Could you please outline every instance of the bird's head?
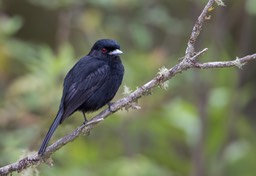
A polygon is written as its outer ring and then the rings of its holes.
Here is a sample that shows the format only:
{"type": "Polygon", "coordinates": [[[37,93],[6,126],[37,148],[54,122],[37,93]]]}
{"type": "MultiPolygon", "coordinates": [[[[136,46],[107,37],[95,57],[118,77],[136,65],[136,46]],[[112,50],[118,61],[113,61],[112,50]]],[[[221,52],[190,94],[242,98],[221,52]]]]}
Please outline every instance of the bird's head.
{"type": "Polygon", "coordinates": [[[120,49],[120,45],[114,40],[110,39],[103,39],[96,41],[96,42],[93,46],[89,54],[89,55],[100,56],[117,56],[123,53],[120,49]]]}

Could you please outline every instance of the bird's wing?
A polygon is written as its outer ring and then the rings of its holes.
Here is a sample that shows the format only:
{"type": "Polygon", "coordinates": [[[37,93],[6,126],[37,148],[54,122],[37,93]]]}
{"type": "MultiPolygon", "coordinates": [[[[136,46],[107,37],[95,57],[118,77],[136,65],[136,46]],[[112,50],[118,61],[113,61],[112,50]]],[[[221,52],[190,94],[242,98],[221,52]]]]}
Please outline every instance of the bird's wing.
{"type": "Polygon", "coordinates": [[[90,97],[94,92],[95,91],[95,87],[98,87],[102,85],[110,72],[110,68],[108,65],[101,61],[93,61],[90,59],[86,59],[88,60],[80,60],[70,71],[67,75],[64,82],[64,86],[62,102],[61,102],[64,109],[64,113],[61,122],[75,111],[76,111],[78,107],[82,105],[86,99],[90,97]]]}

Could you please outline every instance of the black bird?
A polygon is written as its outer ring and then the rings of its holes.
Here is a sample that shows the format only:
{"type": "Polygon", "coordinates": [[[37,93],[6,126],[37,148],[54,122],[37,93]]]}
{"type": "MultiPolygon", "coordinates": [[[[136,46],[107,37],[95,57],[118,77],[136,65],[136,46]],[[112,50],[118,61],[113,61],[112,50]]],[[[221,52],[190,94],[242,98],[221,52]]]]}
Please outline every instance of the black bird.
{"type": "Polygon", "coordinates": [[[80,59],[67,74],[64,80],[63,89],[63,93],[61,101],[58,112],[38,152],[39,155],[43,155],[46,149],[48,143],[54,132],[58,126],[60,124],[69,116],[76,111],[81,111],[84,116],[85,122],[87,121],[85,115],[86,112],[91,112],[97,110],[111,101],[115,95],[120,85],[121,85],[124,73],[124,68],[122,64],[121,60],[119,56],[122,52],[119,45],[115,40],[109,39],[101,39],[96,42],[93,46],[91,50],[88,55],[80,59]]]}

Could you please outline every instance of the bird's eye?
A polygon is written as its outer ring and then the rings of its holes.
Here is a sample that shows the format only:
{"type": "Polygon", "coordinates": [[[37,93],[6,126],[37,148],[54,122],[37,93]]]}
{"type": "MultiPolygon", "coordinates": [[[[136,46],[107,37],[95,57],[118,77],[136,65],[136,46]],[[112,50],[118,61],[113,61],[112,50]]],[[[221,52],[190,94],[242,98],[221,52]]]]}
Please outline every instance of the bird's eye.
{"type": "Polygon", "coordinates": [[[107,49],[106,48],[102,48],[102,53],[106,53],[107,51],[107,49]]]}

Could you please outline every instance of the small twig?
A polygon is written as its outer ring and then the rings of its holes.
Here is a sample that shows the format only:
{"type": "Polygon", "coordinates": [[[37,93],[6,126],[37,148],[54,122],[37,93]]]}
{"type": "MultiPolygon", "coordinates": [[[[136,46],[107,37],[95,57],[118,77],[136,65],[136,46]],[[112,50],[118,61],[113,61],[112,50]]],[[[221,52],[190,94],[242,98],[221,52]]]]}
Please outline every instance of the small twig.
{"type": "Polygon", "coordinates": [[[202,51],[200,51],[194,55],[191,59],[191,60],[195,60],[196,58],[204,53],[209,49],[207,48],[203,49],[202,51]]]}
{"type": "Polygon", "coordinates": [[[195,49],[195,43],[202,29],[203,24],[206,19],[207,13],[209,8],[212,7],[213,4],[215,0],[209,0],[208,2],[199,16],[192,30],[192,32],[187,44],[187,49],[186,47],[185,55],[184,59],[188,60],[190,58],[194,55],[195,49]]]}
{"type": "Polygon", "coordinates": [[[247,63],[248,61],[255,60],[256,58],[256,53],[254,54],[245,56],[241,58],[236,58],[235,60],[229,61],[221,61],[202,63],[196,63],[195,67],[197,67],[203,69],[216,68],[231,67],[235,66],[239,68],[240,69],[241,69],[243,65],[247,63]]]}

